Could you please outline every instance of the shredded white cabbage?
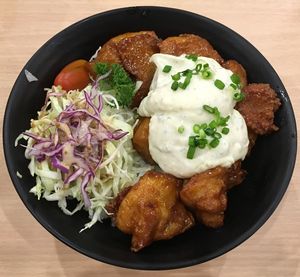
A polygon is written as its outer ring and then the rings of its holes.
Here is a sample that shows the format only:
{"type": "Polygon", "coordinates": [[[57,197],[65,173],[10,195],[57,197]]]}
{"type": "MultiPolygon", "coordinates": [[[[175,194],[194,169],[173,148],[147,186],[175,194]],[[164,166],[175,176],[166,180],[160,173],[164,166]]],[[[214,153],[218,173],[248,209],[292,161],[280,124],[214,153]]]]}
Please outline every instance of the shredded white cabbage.
{"type": "MultiPolygon", "coordinates": [[[[134,184],[144,173],[152,168],[150,165],[146,164],[136,152],[133,147],[131,141],[136,120],[136,113],[132,110],[119,107],[115,108],[110,105],[118,101],[111,95],[101,93],[105,103],[101,112],[101,118],[106,125],[115,130],[121,129],[129,134],[119,140],[113,141],[109,141],[105,142],[104,158],[100,166],[95,173],[95,177],[91,179],[86,189],[91,201],[91,205],[88,209],[90,220],[81,231],[91,227],[98,221],[101,221],[109,215],[105,207],[110,200],[117,196],[120,191],[126,187],[134,184]]],[[[15,145],[17,145],[19,140],[23,139],[27,140],[27,144],[25,153],[25,157],[30,159],[29,168],[30,174],[35,177],[35,184],[30,191],[36,195],[38,199],[43,198],[49,201],[57,201],[58,205],[66,215],[72,215],[83,208],[87,209],[84,204],[80,186],[82,181],[80,177],[68,185],[64,184],[61,171],[53,167],[48,159],[40,162],[33,156],[28,156],[28,151],[33,148],[34,140],[22,134],[16,140],[15,145]],[[75,199],[79,202],[73,210],[68,209],[68,200],[75,199]]],[[[50,89],[45,90],[55,96],[50,96],[46,105],[47,109],[38,112],[38,119],[31,119],[31,127],[27,132],[46,138],[50,136],[53,128],[51,124],[68,105],[84,101],[84,95],[83,91],[74,90],[66,92],[59,87],[54,86],[50,89]]],[[[84,91],[89,91],[93,88],[89,84],[84,91]]]]}

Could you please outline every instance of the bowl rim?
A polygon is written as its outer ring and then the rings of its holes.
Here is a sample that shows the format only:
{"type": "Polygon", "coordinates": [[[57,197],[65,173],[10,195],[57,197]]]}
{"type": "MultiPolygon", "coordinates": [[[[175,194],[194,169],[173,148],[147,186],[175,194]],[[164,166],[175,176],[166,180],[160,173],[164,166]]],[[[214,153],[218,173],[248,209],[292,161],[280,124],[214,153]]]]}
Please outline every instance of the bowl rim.
{"type": "Polygon", "coordinates": [[[9,174],[14,187],[23,203],[32,215],[47,231],[57,239],[78,252],[86,256],[111,265],[140,270],[162,270],[182,268],[206,262],[210,260],[218,257],[238,246],[253,235],[270,217],[278,206],[286,191],[292,177],[297,155],[297,130],[295,116],[290,99],[278,75],[272,66],[267,60],[250,42],[230,28],[214,20],[199,14],[185,10],[175,8],[160,6],[130,6],[104,11],[90,16],[76,22],[68,26],[46,41],[32,56],[27,62],[20,72],[13,86],[7,101],[4,115],[2,132],[4,155],[9,174]],[[146,12],[150,10],[158,10],[167,12],[180,13],[187,16],[192,16],[205,21],[229,32],[246,43],[251,45],[265,62],[269,68],[280,82],[285,91],[284,96],[286,100],[287,107],[290,112],[291,122],[295,135],[294,143],[290,145],[291,149],[291,155],[283,182],[277,194],[272,203],[261,215],[258,221],[249,229],[241,235],[223,247],[209,254],[187,261],[179,261],[171,263],[156,263],[153,265],[144,262],[134,263],[126,262],[95,254],[78,246],[55,230],[52,226],[30,207],[26,200],[22,196],[21,192],[17,184],[18,178],[13,170],[13,164],[8,155],[9,151],[8,131],[8,114],[11,113],[11,106],[14,98],[14,94],[17,84],[20,80],[24,71],[35,57],[54,40],[56,40],[74,29],[78,26],[83,24],[100,16],[116,13],[122,13],[131,10],[140,10],[140,12],[146,12]]]}

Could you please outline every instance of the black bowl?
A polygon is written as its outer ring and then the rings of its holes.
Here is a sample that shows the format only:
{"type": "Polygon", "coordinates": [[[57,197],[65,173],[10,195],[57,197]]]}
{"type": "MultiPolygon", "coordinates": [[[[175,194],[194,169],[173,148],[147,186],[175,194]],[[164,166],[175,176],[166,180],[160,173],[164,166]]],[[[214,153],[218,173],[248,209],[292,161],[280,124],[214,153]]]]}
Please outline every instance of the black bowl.
{"type": "Polygon", "coordinates": [[[280,79],[266,59],[246,40],[230,29],[210,19],[185,11],[160,7],[131,7],[101,13],[81,21],[67,28],[52,38],[38,50],[24,67],[37,76],[39,81],[28,83],[22,70],[9,97],[4,120],[3,137],[6,162],[13,183],[20,197],[33,216],[52,234],[67,245],[88,256],[103,262],[129,268],[144,269],[168,269],[188,266],[204,262],[225,253],[238,245],[251,236],[270,216],[277,206],[288,186],[292,173],[296,156],[296,124],[290,100],[280,79]],[[54,78],[63,66],[76,59],[82,58],[89,59],[98,47],[113,36],[126,32],[152,29],[162,38],[183,33],[195,33],[207,39],[225,59],[237,59],[247,70],[249,82],[263,82],[270,83],[282,101],[282,106],[276,114],[276,124],[280,127],[279,131],[269,136],[259,138],[252,154],[243,165],[249,173],[244,183],[229,192],[229,203],[224,226],[216,231],[199,226],[171,240],[157,242],[138,253],[131,253],[130,248],[130,237],[113,228],[109,222],[98,223],[91,229],[82,233],[78,232],[88,220],[88,214],[83,211],[71,217],[63,214],[56,204],[42,200],[38,201],[28,190],[34,185],[34,180],[29,174],[27,167],[28,162],[24,157],[24,149],[14,146],[15,139],[24,130],[28,128],[30,120],[42,106],[45,96],[43,89],[52,85],[54,78]],[[23,175],[22,180],[16,176],[17,170],[23,175]]]}

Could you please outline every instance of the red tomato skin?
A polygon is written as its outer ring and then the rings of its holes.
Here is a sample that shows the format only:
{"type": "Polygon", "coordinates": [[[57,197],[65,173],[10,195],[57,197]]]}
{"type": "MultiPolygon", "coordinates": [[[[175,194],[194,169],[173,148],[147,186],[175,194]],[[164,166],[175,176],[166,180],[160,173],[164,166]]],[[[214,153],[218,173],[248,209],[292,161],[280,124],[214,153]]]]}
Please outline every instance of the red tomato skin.
{"type": "Polygon", "coordinates": [[[89,73],[86,66],[88,62],[84,60],[77,60],[73,62],[64,67],[56,77],[54,81],[54,85],[56,86],[60,85],[66,91],[78,89],[81,90],[85,87],[87,86],[90,81],[89,73]]]}

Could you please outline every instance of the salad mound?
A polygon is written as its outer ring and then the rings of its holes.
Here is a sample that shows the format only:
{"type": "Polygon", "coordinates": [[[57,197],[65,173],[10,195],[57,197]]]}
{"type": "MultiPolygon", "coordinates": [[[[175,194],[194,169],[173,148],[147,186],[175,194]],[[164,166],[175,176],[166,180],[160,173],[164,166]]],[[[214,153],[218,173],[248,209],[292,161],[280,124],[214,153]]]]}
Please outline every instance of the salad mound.
{"type": "Polygon", "coordinates": [[[98,221],[100,221],[109,214],[105,208],[108,202],[119,194],[122,189],[135,183],[151,166],[146,164],[133,148],[131,141],[133,134],[133,130],[137,120],[136,111],[120,106],[112,91],[102,91],[99,85],[101,81],[109,77],[110,72],[105,73],[82,90],[76,90],[64,91],[59,85],[47,90],[46,102],[43,108],[38,113],[38,118],[31,121],[31,128],[19,136],[16,141],[16,146],[21,138],[27,140],[25,155],[26,159],[30,159],[29,168],[31,175],[36,177],[36,183],[31,190],[39,199],[44,198],[49,201],[57,201],[58,205],[66,215],[72,215],[79,210],[84,209],[89,212],[90,220],[82,230],[89,228],[98,221]],[[68,209],[68,199],[75,199],[79,202],[73,210],[68,209]]]}

